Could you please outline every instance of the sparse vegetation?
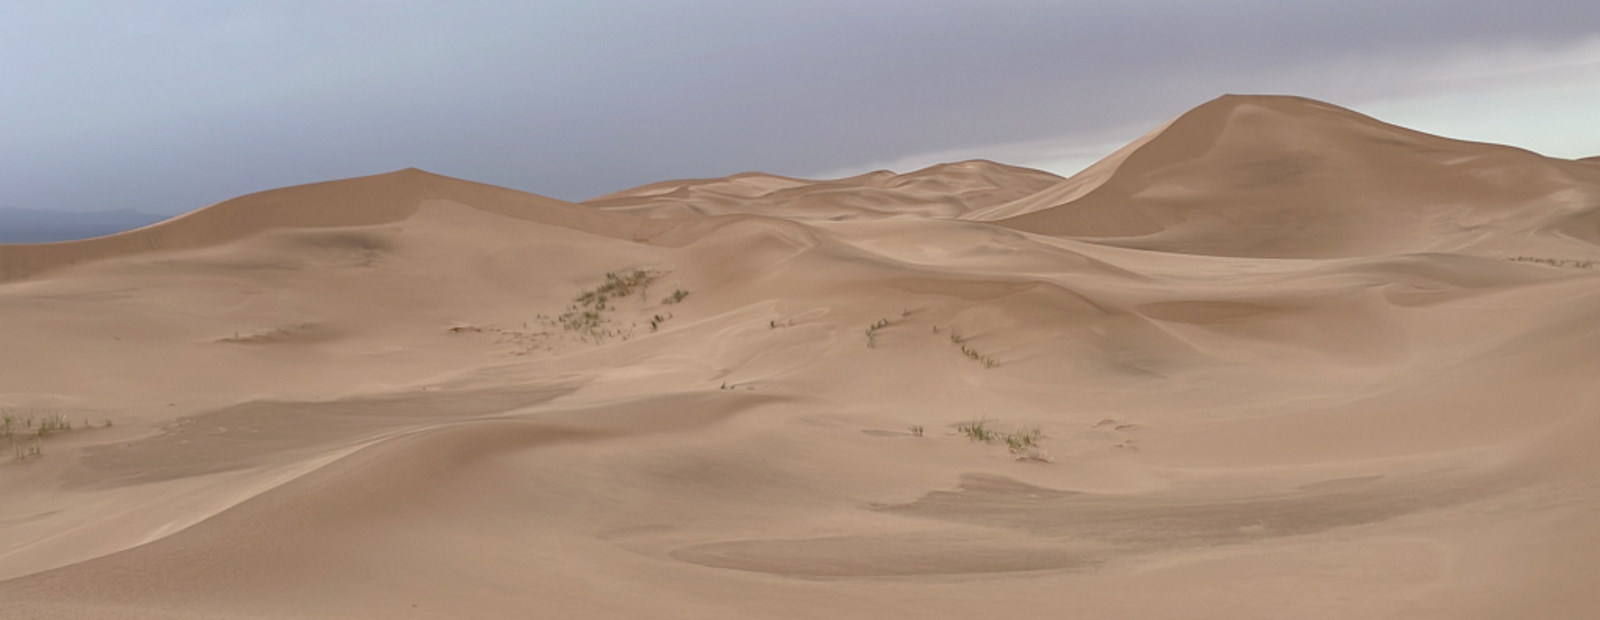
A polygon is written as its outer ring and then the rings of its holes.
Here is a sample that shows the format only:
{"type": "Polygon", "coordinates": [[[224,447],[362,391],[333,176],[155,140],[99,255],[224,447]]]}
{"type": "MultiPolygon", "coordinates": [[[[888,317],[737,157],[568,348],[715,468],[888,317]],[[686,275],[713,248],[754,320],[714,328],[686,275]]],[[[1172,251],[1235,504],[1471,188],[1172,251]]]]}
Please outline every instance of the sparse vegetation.
{"type": "Polygon", "coordinates": [[[980,362],[987,368],[993,368],[999,365],[998,361],[994,358],[990,356],[984,355],[974,348],[964,344],[961,347],[961,352],[969,358],[980,362]]]}
{"type": "Polygon", "coordinates": [[[996,440],[999,436],[998,432],[988,426],[984,418],[979,420],[963,423],[957,426],[958,432],[974,441],[980,441],[986,443],[991,443],[996,440]]]}
{"type": "Polygon", "coordinates": [[[319,327],[316,323],[300,323],[256,330],[248,332],[234,331],[231,336],[220,338],[215,342],[231,344],[268,344],[296,339],[310,334],[314,334],[319,327]]]}
{"type": "MultiPolygon", "coordinates": [[[[576,334],[578,340],[598,344],[613,338],[630,339],[643,323],[647,323],[651,332],[658,332],[674,315],[670,312],[653,313],[642,321],[622,324],[613,317],[626,306],[632,310],[646,310],[651,303],[650,288],[666,274],[659,270],[636,268],[627,270],[605,273],[602,281],[595,287],[578,291],[563,312],[553,316],[541,313],[532,317],[539,327],[532,327],[525,321],[519,328],[488,325],[458,324],[447,328],[450,333],[484,333],[493,335],[497,344],[514,345],[513,355],[525,355],[541,349],[552,350],[565,339],[564,333],[576,334]]],[[[679,288],[677,292],[662,303],[669,303],[687,296],[687,292],[679,288]]]]}
{"type": "MultiPolygon", "coordinates": [[[[605,279],[599,286],[579,293],[564,313],[555,317],[554,322],[564,330],[577,333],[583,340],[602,341],[609,337],[622,336],[630,332],[604,328],[609,321],[608,314],[616,309],[615,302],[637,295],[642,299],[647,299],[649,285],[661,276],[659,272],[641,269],[635,269],[625,272],[609,272],[605,274],[605,279]]],[[[651,331],[657,331],[662,323],[672,317],[657,314],[650,321],[651,331]]],[[[682,295],[674,294],[680,301],[682,295]]],[[[678,289],[684,296],[688,293],[678,289]]]]}
{"type": "MultiPolygon", "coordinates": [[[[15,458],[19,460],[41,457],[44,439],[51,435],[68,432],[74,429],[74,424],[66,414],[52,410],[38,411],[23,411],[7,409],[0,411],[0,438],[9,443],[15,458]]],[[[93,428],[86,417],[79,428],[93,428]]],[[[112,426],[111,420],[105,419],[100,427],[104,428],[112,426]]]]}
{"type": "Polygon", "coordinates": [[[663,299],[662,303],[668,305],[677,304],[683,301],[689,294],[689,292],[681,288],[679,289],[675,289],[674,292],[664,299],[663,299]]]}
{"type": "Polygon", "coordinates": [[[63,432],[72,430],[72,423],[64,414],[58,413],[49,413],[39,421],[38,434],[41,437],[53,432],[63,432]]]}
{"type": "Polygon", "coordinates": [[[914,425],[909,428],[912,435],[916,437],[924,437],[924,427],[920,425],[914,425]]]}
{"type": "Polygon", "coordinates": [[[639,268],[622,274],[611,272],[605,273],[605,281],[594,289],[580,293],[574,300],[581,306],[602,310],[607,309],[607,301],[612,298],[625,298],[637,291],[646,292],[650,283],[659,275],[639,268]]]}
{"type": "Polygon", "coordinates": [[[1007,447],[1009,452],[1019,460],[1026,460],[1048,462],[1050,458],[1038,449],[1043,435],[1040,427],[1020,427],[1007,433],[1002,433],[989,425],[985,418],[956,425],[958,432],[972,441],[987,443],[1003,442],[1007,447]]]}
{"type": "MultiPolygon", "coordinates": [[[[960,346],[961,352],[969,358],[981,363],[987,368],[994,368],[1000,365],[998,360],[994,357],[983,354],[975,348],[967,345],[967,338],[959,332],[952,329],[949,333],[948,337],[951,343],[960,346]]],[[[938,327],[934,326],[933,333],[939,333],[938,327]]]]}
{"type": "Polygon", "coordinates": [[[1580,269],[1592,269],[1598,264],[1597,261],[1589,259],[1564,259],[1545,257],[1523,256],[1513,256],[1506,259],[1512,262],[1541,264],[1556,267],[1568,267],[1580,269]]]}
{"type": "Polygon", "coordinates": [[[1015,430],[1005,435],[1003,439],[1012,453],[1019,453],[1030,448],[1036,448],[1042,435],[1042,430],[1037,427],[1023,427],[1015,430]]]}

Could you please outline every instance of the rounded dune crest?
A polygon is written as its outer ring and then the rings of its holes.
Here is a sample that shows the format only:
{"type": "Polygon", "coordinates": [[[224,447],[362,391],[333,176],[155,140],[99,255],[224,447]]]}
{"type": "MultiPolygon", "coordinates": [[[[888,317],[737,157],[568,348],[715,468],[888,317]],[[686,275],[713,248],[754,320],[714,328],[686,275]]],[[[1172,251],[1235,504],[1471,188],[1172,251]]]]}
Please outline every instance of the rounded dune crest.
{"type": "Polygon", "coordinates": [[[186,250],[217,246],[271,230],[300,228],[308,229],[365,226],[402,221],[415,214],[424,200],[447,199],[500,215],[606,235],[626,236],[636,229],[624,215],[599,213],[560,200],[409,168],[389,173],[268,190],[231,199],[143,228],[94,239],[41,244],[0,245],[0,282],[23,278],[58,267],[158,251],[186,250]]]}

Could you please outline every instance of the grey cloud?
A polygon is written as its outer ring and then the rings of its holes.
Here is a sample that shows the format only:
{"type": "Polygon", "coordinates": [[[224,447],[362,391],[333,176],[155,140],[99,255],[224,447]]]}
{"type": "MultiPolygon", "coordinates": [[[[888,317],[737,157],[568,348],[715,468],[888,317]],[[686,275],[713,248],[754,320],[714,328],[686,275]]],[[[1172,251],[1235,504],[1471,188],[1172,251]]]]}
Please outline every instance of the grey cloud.
{"type": "Polygon", "coordinates": [[[411,166],[566,198],[580,198],[669,177],[720,175],[750,169],[802,175],[922,152],[1049,137],[1092,135],[1111,127],[1159,122],[1222,92],[1293,92],[1342,102],[1415,88],[1423,61],[1456,51],[1570,45],[1600,33],[1600,5],[1584,1],[1472,6],[1454,2],[1284,2],[1265,0],[1110,2],[614,2],[573,0],[538,2],[274,2],[42,2],[0,8],[0,206],[181,211],[252,190],[411,166]],[[1374,68],[1371,76],[1332,72],[1350,66],[1374,68]]]}

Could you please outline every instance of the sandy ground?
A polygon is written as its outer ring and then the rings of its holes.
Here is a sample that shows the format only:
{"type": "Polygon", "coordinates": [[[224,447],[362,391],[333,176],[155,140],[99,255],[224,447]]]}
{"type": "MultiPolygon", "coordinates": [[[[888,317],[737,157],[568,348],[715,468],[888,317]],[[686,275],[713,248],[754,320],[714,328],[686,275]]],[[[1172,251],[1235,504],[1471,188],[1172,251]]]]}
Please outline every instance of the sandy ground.
{"type": "Polygon", "coordinates": [[[820,182],[754,174],[656,184],[574,204],[412,170],[246,195],[140,231],[74,243],[0,247],[0,407],[17,421],[0,454],[0,618],[979,618],[1600,618],[1600,321],[1600,165],[1418,134],[1315,101],[1228,96],[1195,109],[1072,179],[981,161],[820,182]],[[960,427],[977,422],[1003,437],[1038,428],[1037,446],[971,440],[960,427]],[[59,415],[74,426],[39,438],[37,424],[59,415]]]}

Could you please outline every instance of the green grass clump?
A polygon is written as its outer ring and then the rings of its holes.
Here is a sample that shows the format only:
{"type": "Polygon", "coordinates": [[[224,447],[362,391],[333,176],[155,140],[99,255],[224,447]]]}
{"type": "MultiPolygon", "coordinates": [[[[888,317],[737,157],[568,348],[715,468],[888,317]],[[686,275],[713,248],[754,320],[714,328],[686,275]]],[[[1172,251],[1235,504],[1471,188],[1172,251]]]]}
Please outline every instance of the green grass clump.
{"type": "Polygon", "coordinates": [[[1042,436],[1042,430],[1037,427],[1024,427],[1013,431],[1002,438],[1012,453],[1019,453],[1028,449],[1038,447],[1039,441],[1042,436]]]}
{"type": "Polygon", "coordinates": [[[606,308],[606,302],[611,298],[624,298],[630,296],[637,290],[642,292],[647,290],[649,284],[657,278],[657,274],[641,269],[636,269],[620,274],[613,272],[606,273],[604,282],[593,290],[583,292],[574,300],[582,305],[596,307],[602,309],[606,308]]]}
{"type": "MultiPolygon", "coordinates": [[[[606,273],[604,281],[593,289],[582,291],[575,296],[565,312],[555,318],[553,323],[565,330],[577,333],[585,340],[602,341],[605,337],[625,334],[620,330],[609,330],[604,327],[609,322],[608,313],[616,309],[615,302],[637,295],[640,299],[648,299],[648,287],[661,276],[660,272],[641,269],[627,271],[606,273]]],[[[651,321],[651,328],[654,332],[669,316],[656,315],[651,321]]],[[[680,295],[674,294],[679,301],[688,293],[679,289],[680,295]]]]}
{"type": "Polygon", "coordinates": [[[986,443],[992,443],[1000,436],[998,432],[987,425],[984,419],[963,423],[957,426],[958,432],[963,435],[974,441],[980,441],[986,443]]]}

